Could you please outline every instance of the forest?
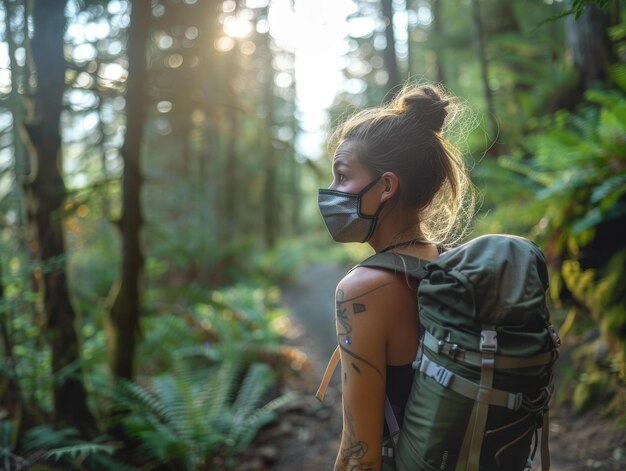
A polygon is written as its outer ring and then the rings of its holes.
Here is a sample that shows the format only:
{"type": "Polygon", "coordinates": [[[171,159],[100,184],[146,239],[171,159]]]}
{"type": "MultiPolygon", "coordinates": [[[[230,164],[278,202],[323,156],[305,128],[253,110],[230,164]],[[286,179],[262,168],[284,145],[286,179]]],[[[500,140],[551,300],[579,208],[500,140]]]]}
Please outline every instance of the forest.
{"type": "MultiPolygon", "coordinates": [[[[293,334],[302,327],[285,300],[298,277],[322,266],[347,269],[370,253],[362,244],[336,244],[329,238],[317,207],[317,190],[332,182],[326,139],[347,112],[384,103],[406,82],[441,83],[462,101],[464,111],[449,135],[462,149],[481,199],[469,237],[493,232],[526,236],[542,248],[549,263],[551,316],[563,342],[552,409],[562,430],[593,430],[603,447],[589,448],[590,435],[566,435],[552,447],[554,470],[626,469],[626,28],[625,3],[611,0],[1,0],[0,15],[0,470],[178,470],[325,469],[322,465],[283,461],[291,447],[305,447],[342,413],[324,408],[290,441],[276,432],[285,416],[309,408],[310,384],[320,380],[310,348],[315,333],[293,334]]],[[[317,302],[318,315],[333,321],[332,287],[326,303],[317,302]]],[[[319,276],[298,295],[314,303],[319,276]]],[[[319,461],[334,463],[333,441],[319,461]]]]}

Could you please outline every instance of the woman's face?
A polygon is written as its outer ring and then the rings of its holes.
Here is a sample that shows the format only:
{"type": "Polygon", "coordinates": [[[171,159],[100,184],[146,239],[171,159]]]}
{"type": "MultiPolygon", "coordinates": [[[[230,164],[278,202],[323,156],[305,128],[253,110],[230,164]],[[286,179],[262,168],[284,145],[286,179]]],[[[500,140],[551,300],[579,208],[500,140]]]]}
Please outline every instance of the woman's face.
{"type": "MultiPolygon", "coordinates": [[[[377,177],[366,167],[362,164],[356,156],[353,144],[346,140],[336,150],[333,160],[333,181],[328,189],[348,193],[357,194],[377,177]]],[[[375,213],[381,203],[380,197],[385,185],[374,185],[368,192],[361,197],[361,212],[366,215],[371,215],[375,213]]]]}

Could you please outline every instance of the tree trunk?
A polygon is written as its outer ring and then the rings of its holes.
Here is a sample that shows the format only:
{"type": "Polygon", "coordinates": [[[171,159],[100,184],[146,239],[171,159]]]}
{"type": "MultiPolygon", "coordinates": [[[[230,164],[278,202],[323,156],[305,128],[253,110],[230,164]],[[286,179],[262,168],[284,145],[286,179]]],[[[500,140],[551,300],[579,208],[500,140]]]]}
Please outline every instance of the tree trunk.
{"type": "Polygon", "coordinates": [[[610,39],[607,33],[607,29],[610,25],[609,15],[605,12],[592,4],[588,3],[579,19],[575,19],[574,15],[569,15],[566,20],[566,38],[568,48],[571,52],[579,79],[584,89],[589,89],[594,82],[607,83],[610,77],[609,72],[610,64],[616,62],[610,39]]]}
{"type": "MultiPolygon", "coordinates": [[[[272,127],[274,120],[274,108],[275,104],[274,83],[274,69],[272,65],[273,59],[271,44],[271,38],[269,33],[263,33],[263,52],[266,56],[264,62],[267,75],[263,90],[263,94],[265,113],[264,125],[262,132],[262,136],[265,167],[264,208],[264,231],[265,247],[272,248],[276,245],[279,221],[278,216],[280,211],[279,202],[276,197],[277,175],[276,150],[272,143],[272,127]]],[[[269,10],[270,4],[265,8],[269,10]]]]}
{"type": "Polygon", "coordinates": [[[132,5],[128,47],[129,66],[126,93],[127,125],[125,137],[121,152],[124,163],[122,182],[122,213],[119,223],[122,240],[122,259],[121,274],[114,301],[110,311],[111,334],[110,345],[110,357],[112,373],[121,378],[132,379],[134,372],[136,342],[140,332],[140,314],[141,306],[139,285],[144,262],[140,241],[140,231],[142,223],[140,196],[142,181],[140,166],[140,159],[145,109],[144,84],[146,80],[146,43],[149,25],[150,11],[150,3],[143,0],[133,0],[132,5]]]}
{"type": "Polygon", "coordinates": [[[391,92],[390,98],[394,91],[398,91],[401,81],[397,58],[395,44],[395,39],[393,27],[393,0],[381,0],[383,19],[385,22],[385,32],[386,44],[383,56],[385,67],[388,74],[387,93],[391,92]]]}
{"type": "Polygon", "coordinates": [[[38,80],[35,95],[32,116],[25,125],[36,162],[36,175],[27,190],[29,216],[36,234],[36,250],[42,265],[43,310],[46,322],[46,337],[51,349],[52,372],[56,376],[53,388],[54,418],[56,424],[73,426],[88,434],[95,431],[95,421],[87,406],[87,396],[82,380],[79,342],[75,327],[75,312],[71,303],[66,275],[63,218],[62,213],[66,192],[61,172],[62,164],[60,122],[64,90],[65,62],[63,52],[65,24],[65,1],[35,0],[33,12],[34,35],[32,41],[31,53],[38,80]]]}
{"type": "MultiPolygon", "coordinates": [[[[431,8],[433,19],[433,34],[435,37],[435,45],[442,45],[442,31],[441,8],[442,0],[432,0],[431,8]]],[[[436,73],[436,80],[442,84],[446,84],[446,77],[443,56],[443,47],[436,47],[435,53],[436,73]]]]}
{"type": "MultiPolygon", "coordinates": [[[[483,93],[486,106],[487,117],[490,124],[490,138],[495,139],[498,133],[498,126],[495,111],[493,95],[489,83],[488,62],[486,57],[484,32],[484,28],[482,23],[479,0],[471,0],[473,21],[476,32],[476,44],[480,67],[481,79],[483,87],[483,93]]],[[[495,151],[495,146],[491,146],[491,150],[495,151]]]]}
{"type": "Polygon", "coordinates": [[[18,75],[19,67],[15,58],[15,53],[17,48],[12,31],[11,24],[11,19],[14,15],[14,6],[6,0],[3,1],[5,12],[5,36],[8,49],[11,74],[11,89],[8,99],[13,122],[12,127],[12,139],[14,155],[14,164],[15,184],[13,190],[14,207],[17,215],[16,222],[18,234],[18,243],[21,250],[25,253],[27,252],[26,238],[24,232],[27,220],[23,198],[22,184],[26,181],[26,154],[23,140],[19,131],[24,121],[25,113],[24,107],[19,94],[18,75]]]}
{"type": "Polygon", "coordinates": [[[237,114],[237,110],[233,107],[229,107],[226,113],[227,115],[229,133],[227,138],[226,163],[226,185],[224,189],[226,198],[224,203],[225,217],[222,222],[226,222],[227,237],[232,238],[233,234],[237,233],[238,219],[238,195],[239,187],[237,184],[237,171],[238,155],[236,146],[239,133],[239,122],[237,114]]]}

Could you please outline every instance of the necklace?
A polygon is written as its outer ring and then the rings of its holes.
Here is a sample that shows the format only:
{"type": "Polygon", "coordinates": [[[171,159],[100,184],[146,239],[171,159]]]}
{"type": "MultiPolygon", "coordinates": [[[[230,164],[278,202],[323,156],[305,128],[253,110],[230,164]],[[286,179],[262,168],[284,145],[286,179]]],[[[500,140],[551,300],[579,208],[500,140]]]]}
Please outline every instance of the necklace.
{"type": "Polygon", "coordinates": [[[412,239],[410,240],[390,245],[380,251],[379,253],[382,253],[393,249],[407,246],[413,244],[428,244],[429,242],[422,239],[412,239]]]}

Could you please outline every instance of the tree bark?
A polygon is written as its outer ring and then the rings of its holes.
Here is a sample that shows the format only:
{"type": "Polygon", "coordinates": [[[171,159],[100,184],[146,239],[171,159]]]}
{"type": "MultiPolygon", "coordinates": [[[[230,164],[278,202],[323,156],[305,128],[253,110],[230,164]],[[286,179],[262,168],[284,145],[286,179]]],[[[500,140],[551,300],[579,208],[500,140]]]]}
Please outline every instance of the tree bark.
{"type": "MultiPolygon", "coordinates": [[[[264,239],[266,248],[273,248],[276,244],[278,235],[280,204],[276,196],[277,176],[276,150],[272,143],[272,126],[274,122],[275,95],[274,90],[274,69],[272,65],[273,59],[270,32],[262,34],[264,60],[267,76],[263,88],[263,95],[265,115],[262,137],[265,167],[264,206],[264,239]]],[[[269,3],[264,12],[265,17],[270,7],[269,3]]]]}
{"type": "MultiPolygon", "coordinates": [[[[439,46],[442,42],[442,31],[441,8],[442,0],[432,0],[431,7],[433,18],[433,34],[435,37],[435,44],[439,46]]],[[[443,56],[443,48],[437,47],[438,48],[434,51],[436,59],[436,80],[445,85],[446,77],[443,56]]]]}
{"type": "Polygon", "coordinates": [[[65,62],[63,52],[65,24],[65,1],[35,0],[33,12],[34,35],[31,44],[31,53],[37,76],[37,85],[31,119],[25,125],[36,165],[36,174],[31,184],[27,188],[29,218],[33,225],[36,236],[36,251],[42,264],[41,275],[41,284],[43,291],[43,310],[46,322],[46,337],[51,349],[52,372],[56,376],[53,388],[54,420],[57,425],[74,426],[88,435],[96,430],[95,422],[87,404],[87,396],[82,379],[79,341],[75,328],[75,313],[70,298],[66,272],[66,256],[64,242],[64,229],[62,213],[66,192],[61,172],[62,164],[60,120],[64,90],[65,62]]]}
{"type": "Polygon", "coordinates": [[[383,58],[386,70],[388,74],[387,91],[390,98],[394,91],[398,91],[401,82],[396,52],[393,19],[394,14],[393,9],[393,0],[381,0],[383,19],[385,22],[385,31],[386,45],[383,54],[383,58]]]}
{"type": "Polygon", "coordinates": [[[17,215],[16,222],[19,244],[20,249],[25,253],[27,252],[26,240],[24,232],[27,221],[23,195],[22,186],[26,179],[26,155],[24,143],[19,130],[25,118],[25,110],[18,91],[19,85],[18,77],[20,69],[15,58],[15,54],[17,47],[13,35],[11,25],[11,19],[14,15],[14,5],[5,0],[3,0],[5,12],[5,36],[8,49],[11,74],[11,90],[8,98],[10,103],[9,108],[11,112],[13,121],[12,128],[12,138],[14,157],[14,165],[15,183],[13,191],[14,197],[14,207],[17,215]]]}
{"type": "Polygon", "coordinates": [[[607,29],[610,25],[609,14],[589,3],[585,5],[582,15],[577,20],[573,15],[569,15],[566,20],[566,35],[567,45],[572,55],[579,79],[584,89],[590,88],[594,82],[606,84],[610,78],[609,69],[611,64],[615,62],[615,58],[610,39],[607,33],[607,29]]]}
{"type": "MultiPolygon", "coordinates": [[[[489,121],[491,138],[496,139],[498,132],[498,126],[495,112],[494,99],[489,83],[488,61],[486,56],[484,27],[482,23],[479,0],[471,0],[473,21],[476,32],[476,47],[480,65],[481,79],[483,87],[483,94],[486,106],[487,117],[489,121]]],[[[494,150],[495,146],[490,148],[494,150]]]]}
{"type": "Polygon", "coordinates": [[[407,13],[407,73],[409,78],[413,77],[415,73],[413,57],[414,52],[413,35],[414,29],[411,23],[408,19],[410,11],[416,9],[414,0],[405,0],[405,9],[407,13]]]}
{"type": "Polygon", "coordinates": [[[134,372],[136,343],[140,333],[140,316],[141,306],[139,285],[144,263],[140,240],[140,232],[142,221],[140,197],[142,182],[140,159],[145,111],[145,99],[144,84],[146,80],[146,42],[148,34],[150,11],[150,3],[143,0],[132,0],[132,6],[128,45],[129,66],[126,93],[127,124],[124,142],[121,150],[124,166],[122,181],[122,213],[119,223],[122,241],[121,274],[110,313],[111,335],[110,344],[110,357],[112,373],[121,378],[132,379],[134,372]]]}

